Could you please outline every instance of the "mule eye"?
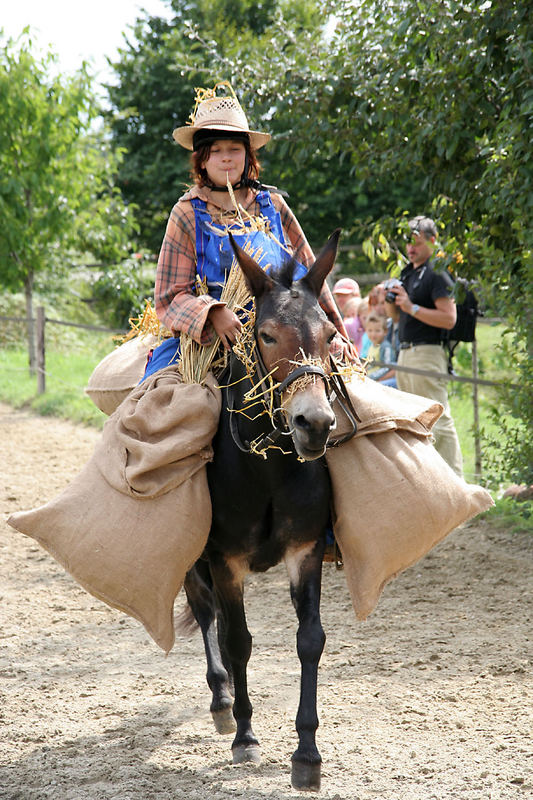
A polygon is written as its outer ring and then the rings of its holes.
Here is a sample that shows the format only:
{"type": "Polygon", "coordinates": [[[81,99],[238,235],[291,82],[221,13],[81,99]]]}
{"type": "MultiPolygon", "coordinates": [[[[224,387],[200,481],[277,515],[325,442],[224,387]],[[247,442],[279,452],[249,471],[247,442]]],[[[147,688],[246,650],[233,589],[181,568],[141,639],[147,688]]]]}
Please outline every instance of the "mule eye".
{"type": "Polygon", "coordinates": [[[267,345],[276,344],[276,342],[275,338],[264,332],[260,332],[260,337],[263,343],[267,345]]]}
{"type": "Polygon", "coordinates": [[[330,344],[332,343],[334,339],[337,334],[337,333],[335,330],[328,338],[327,343],[330,344]]]}

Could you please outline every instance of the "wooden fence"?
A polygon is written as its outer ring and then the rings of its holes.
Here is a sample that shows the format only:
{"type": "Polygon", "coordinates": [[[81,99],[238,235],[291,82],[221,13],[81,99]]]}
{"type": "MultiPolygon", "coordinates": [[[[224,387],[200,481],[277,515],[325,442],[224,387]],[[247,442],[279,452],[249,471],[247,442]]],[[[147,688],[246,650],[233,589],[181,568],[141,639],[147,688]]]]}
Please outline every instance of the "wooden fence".
{"type": "Polygon", "coordinates": [[[40,306],[36,310],[36,318],[31,320],[26,317],[17,317],[0,315],[0,321],[22,322],[23,323],[33,322],[35,326],[37,388],[38,394],[43,394],[46,390],[46,346],[45,327],[47,323],[52,324],[100,332],[106,332],[119,335],[128,333],[123,329],[113,329],[102,326],[98,326],[81,323],[68,322],[46,317],[44,307],[40,306]]]}
{"type": "MultiPolygon", "coordinates": [[[[386,366],[399,371],[409,372],[416,374],[438,377],[447,381],[471,384],[473,388],[472,396],[473,406],[473,429],[475,460],[475,476],[478,481],[482,473],[481,439],[479,409],[479,401],[478,386],[498,387],[501,383],[479,378],[477,344],[474,340],[472,344],[472,377],[445,373],[430,372],[413,368],[402,367],[395,363],[380,363],[380,366],[386,366]]],[[[116,334],[124,334],[128,331],[80,323],[68,322],[46,317],[44,308],[40,305],[37,309],[35,320],[29,320],[25,317],[0,316],[0,321],[22,322],[27,323],[31,321],[35,323],[36,337],[36,359],[37,389],[39,395],[46,392],[46,341],[45,330],[46,324],[51,324],[116,334]]],[[[484,322],[491,322],[485,318],[484,322]]]]}

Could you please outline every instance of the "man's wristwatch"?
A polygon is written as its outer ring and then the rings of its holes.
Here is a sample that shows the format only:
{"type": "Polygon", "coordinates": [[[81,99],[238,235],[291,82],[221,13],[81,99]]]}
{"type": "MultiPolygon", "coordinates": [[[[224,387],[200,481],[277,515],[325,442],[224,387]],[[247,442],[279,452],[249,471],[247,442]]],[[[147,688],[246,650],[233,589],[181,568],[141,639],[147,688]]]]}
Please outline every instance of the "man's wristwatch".
{"type": "Polygon", "coordinates": [[[416,316],[420,309],[420,305],[415,303],[416,304],[412,304],[411,314],[412,316],[416,316]]]}

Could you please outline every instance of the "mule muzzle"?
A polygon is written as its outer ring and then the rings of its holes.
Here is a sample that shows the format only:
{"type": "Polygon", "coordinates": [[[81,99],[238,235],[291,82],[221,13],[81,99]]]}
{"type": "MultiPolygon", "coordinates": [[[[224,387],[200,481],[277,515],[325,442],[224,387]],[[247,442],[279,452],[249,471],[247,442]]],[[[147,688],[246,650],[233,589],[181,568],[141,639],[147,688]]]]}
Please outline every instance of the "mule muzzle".
{"type": "Polygon", "coordinates": [[[315,391],[309,390],[297,393],[285,407],[288,425],[297,454],[304,460],[314,460],[324,455],[329,437],[336,426],[336,420],[335,415],[328,401],[323,385],[314,387],[315,391]]]}

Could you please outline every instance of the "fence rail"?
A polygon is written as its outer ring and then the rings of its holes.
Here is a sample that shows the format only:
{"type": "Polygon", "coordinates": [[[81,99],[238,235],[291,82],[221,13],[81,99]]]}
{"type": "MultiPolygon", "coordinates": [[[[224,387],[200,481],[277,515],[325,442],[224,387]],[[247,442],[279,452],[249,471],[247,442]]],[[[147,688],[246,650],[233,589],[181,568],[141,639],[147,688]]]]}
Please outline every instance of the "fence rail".
{"type": "MultiPolygon", "coordinates": [[[[475,453],[475,476],[478,480],[481,476],[481,438],[479,420],[479,409],[478,386],[493,387],[500,387],[504,385],[513,387],[515,384],[487,380],[478,377],[477,348],[475,340],[472,344],[473,377],[446,373],[436,372],[401,366],[396,363],[386,362],[375,362],[379,366],[383,366],[396,370],[424,376],[436,377],[447,381],[471,384],[473,388],[473,414],[474,420],[473,429],[475,453]]],[[[37,385],[38,395],[46,392],[46,345],[45,330],[46,324],[51,324],[113,334],[127,334],[126,330],[82,323],[69,322],[46,317],[44,307],[37,307],[36,319],[20,316],[12,316],[0,315],[0,321],[30,323],[35,323],[37,349],[36,358],[37,385]]],[[[485,318],[482,322],[489,322],[485,318]]]]}
{"type": "MultiPolygon", "coordinates": [[[[81,323],[77,323],[53,319],[54,318],[45,317],[43,322],[59,325],[96,331],[101,332],[107,332],[117,334],[124,334],[128,332],[123,329],[114,329],[102,326],[98,326],[81,323]]],[[[0,321],[11,321],[29,323],[38,321],[34,318],[8,316],[0,315],[0,321]]],[[[37,309],[38,314],[41,307],[37,309]]]]}
{"type": "Polygon", "coordinates": [[[36,358],[37,390],[38,394],[44,394],[46,390],[46,346],[45,327],[47,323],[63,326],[76,328],[98,332],[107,332],[113,334],[124,334],[128,332],[123,329],[114,329],[102,326],[92,325],[84,323],[77,323],[50,318],[46,317],[44,307],[40,306],[36,309],[36,318],[0,315],[0,321],[22,322],[28,324],[35,323],[36,358]]]}
{"type": "Polygon", "coordinates": [[[424,376],[433,377],[446,380],[452,382],[459,382],[479,385],[496,387],[509,386],[514,388],[518,388],[517,384],[492,381],[475,377],[464,376],[453,373],[444,373],[419,369],[417,368],[401,366],[394,362],[383,362],[377,361],[373,364],[380,367],[387,367],[396,371],[404,372],[424,376]]]}

